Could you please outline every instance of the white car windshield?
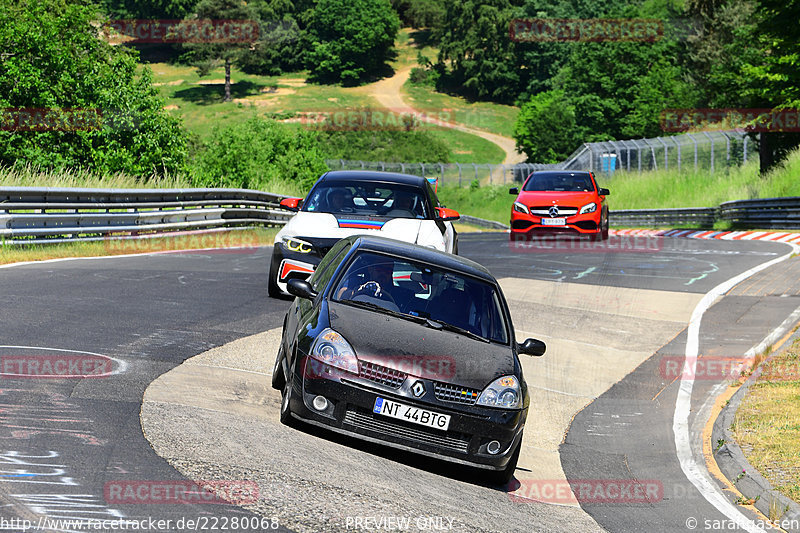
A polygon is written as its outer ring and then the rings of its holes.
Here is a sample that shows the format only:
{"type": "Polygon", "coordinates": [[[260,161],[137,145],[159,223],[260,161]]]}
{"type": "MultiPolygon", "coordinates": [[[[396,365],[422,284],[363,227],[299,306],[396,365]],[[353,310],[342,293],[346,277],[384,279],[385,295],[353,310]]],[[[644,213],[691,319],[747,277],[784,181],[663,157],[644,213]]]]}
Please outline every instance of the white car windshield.
{"type": "Polygon", "coordinates": [[[303,211],[330,213],[338,215],[352,215],[377,216],[393,218],[408,218],[425,219],[429,218],[427,205],[420,190],[399,184],[374,184],[366,182],[334,182],[330,183],[321,183],[312,190],[303,207],[303,211]]]}

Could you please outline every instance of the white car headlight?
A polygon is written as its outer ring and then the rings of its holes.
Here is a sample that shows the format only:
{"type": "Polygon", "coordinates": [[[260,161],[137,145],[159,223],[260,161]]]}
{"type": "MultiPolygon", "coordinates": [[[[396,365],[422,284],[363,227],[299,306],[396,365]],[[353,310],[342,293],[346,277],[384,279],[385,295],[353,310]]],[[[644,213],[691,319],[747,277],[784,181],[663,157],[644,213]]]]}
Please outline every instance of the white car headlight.
{"type": "Polygon", "coordinates": [[[477,400],[477,404],[492,407],[496,407],[510,409],[520,408],[522,404],[521,390],[517,378],[513,376],[504,376],[495,380],[487,387],[483,391],[477,400]]]}
{"type": "Polygon", "coordinates": [[[326,364],[354,374],[359,374],[358,361],[350,344],[346,341],[342,335],[330,328],[326,328],[316,337],[312,345],[310,356],[319,361],[326,364]]]}
{"type": "Polygon", "coordinates": [[[579,211],[579,214],[583,214],[590,213],[596,211],[597,207],[596,203],[592,202],[581,207],[579,211]]]}
{"type": "Polygon", "coordinates": [[[305,254],[313,251],[313,245],[303,240],[292,237],[282,237],[282,241],[285,247],[289,250],[293,252],[301,253],[305,254]]]}
{"type": "Polygon", "coordinates": [[[513,209],[518,212],[524,213],[526,214],[530,214],[528,207],[521,203],[522,202],[515,201],[513,205],[513,209]]]}

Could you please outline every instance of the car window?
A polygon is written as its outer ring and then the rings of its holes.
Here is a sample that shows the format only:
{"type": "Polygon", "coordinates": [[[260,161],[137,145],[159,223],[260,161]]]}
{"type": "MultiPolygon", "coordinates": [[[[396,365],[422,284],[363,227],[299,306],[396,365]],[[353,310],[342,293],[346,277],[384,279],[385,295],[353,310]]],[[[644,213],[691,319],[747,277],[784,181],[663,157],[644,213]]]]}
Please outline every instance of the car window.
{"type": "Polygon", "coordinates": [[[376,184],[364,181],[319,183],[312,191],[303,206],[302,211],[328,213],[339,215],[383,216],[393,218],[411,218],[424,219],[429,218],[427,205],[421,189],[401,184],[376,184]]]}
{"type": "Polygon", "coordinates": [[[570,173],[566,172],[564,173],[543,173],[539,174],[535,173],[528,179],[523,189],[525,191],[552,191],[575,192],[587,192],[594,191],[594,186],[590,177],[586,174],[570,173]]]}
{"type": "Polygon", "coordinates": [[[354,258],[340,278],[332,293],[334,301],[362,303],[393,313],[400,313],[416,317],[428,318],[436,322],[448,324],[495,342],[507,344],[509,337],[501,302],[494,286],[486,281],[431,265],[371,252],[361,252],[354,258]]]}
{"type": "Polygon", "coordinates": [[[334,245],[324,257],[316,269],[309,282],[314,290],[318,292],[327,285],[336,270],[337,265],[350,248],[351,244],[346,241],[340,241],[334,245]]]}

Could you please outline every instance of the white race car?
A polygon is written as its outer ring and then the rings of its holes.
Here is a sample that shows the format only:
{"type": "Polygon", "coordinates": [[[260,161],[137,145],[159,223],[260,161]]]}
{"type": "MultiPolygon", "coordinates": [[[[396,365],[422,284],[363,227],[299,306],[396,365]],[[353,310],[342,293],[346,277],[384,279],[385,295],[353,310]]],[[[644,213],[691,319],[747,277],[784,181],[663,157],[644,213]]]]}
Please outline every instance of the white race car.
{"type": "Polygon", "coordinates": [[[288,198],[281,201],[281,207],[298,212],[276,235],[271,262],[268,285],[269,295],[275,298],[286,293],[286,282],[291,278],[305,279],[310,276],[329,249],[340,239],[355,234],[373,234],[430,247],[442,251],[457,254],[457,234],[450,221],[460,218],[456,211],[441,206],[429,179],[417,176],[377,171],[330,171],[321,176],[314,185],[306,198],[288,198]]]}

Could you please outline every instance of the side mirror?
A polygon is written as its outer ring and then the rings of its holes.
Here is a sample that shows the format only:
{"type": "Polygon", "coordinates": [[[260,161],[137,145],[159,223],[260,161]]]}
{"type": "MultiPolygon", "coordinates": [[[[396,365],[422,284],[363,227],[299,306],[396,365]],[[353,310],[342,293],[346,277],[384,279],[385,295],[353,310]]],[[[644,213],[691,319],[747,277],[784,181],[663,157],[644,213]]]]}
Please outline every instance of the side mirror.
{"type": "Polygon", "coordinates": [[[457,220],[461,217],[458,212],[452,209],[441,207],[437,207],[436,210],[439,218],[444,221],[457,220]]]}
{"type": "Polygon", "coordinates": [[[541,341],[536,339],[528,338],[522,344],[518,344],[518,352],[524,354],[534,356],[541,356],[545,353],[546,349],[546,344],[541,341]]]}
{"type": "Polygon", "coordinates": [[[317,292],[315,292],[308,281],[297,279],[291,279],[287,281],[287,289],[290,294],[302,298],[312,300],[317,297],[317,292]]]}
{"type": "Polygon", "coordinates": [[[598,194],[601,196],[605,196],[610,195],[610,191],[606,188],[601,188],[598,190],[598,194]]]}
{"type": "Polygon", "coordinates": [[[509,194],[515,195],[519,195],[519,190],[517,187],[513,187],[509,189],[509,194]]]}
{"type": "Polygon", "coordinates": [[[281,208],[292,211],[298,211],[301,201],[302,203],[302,198],[286,198],[281,200],[279,204],[281,208]]]}

